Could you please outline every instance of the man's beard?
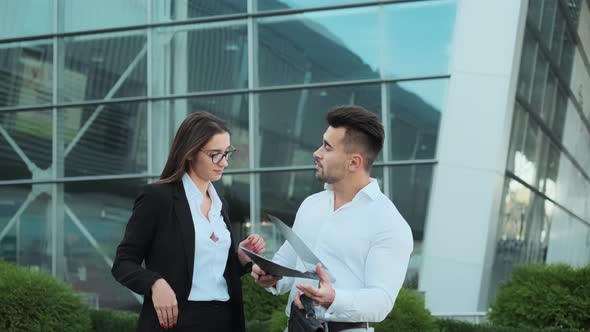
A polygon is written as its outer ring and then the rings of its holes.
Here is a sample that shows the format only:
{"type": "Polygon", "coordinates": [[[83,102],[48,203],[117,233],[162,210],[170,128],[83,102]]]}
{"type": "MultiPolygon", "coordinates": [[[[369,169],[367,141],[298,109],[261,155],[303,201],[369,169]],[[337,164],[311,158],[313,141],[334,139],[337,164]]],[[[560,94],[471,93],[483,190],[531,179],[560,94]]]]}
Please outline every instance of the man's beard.
{"type": "Polygon", "coordinates": [[[315,175],[317,179],[321,182],[328,184],[332,184],[338,181],[339,180],[337,177],[333,176],[327,175],[322,172],[324,169],[320,167],[320,168],[316,170],[316,174],[315,175]]]}

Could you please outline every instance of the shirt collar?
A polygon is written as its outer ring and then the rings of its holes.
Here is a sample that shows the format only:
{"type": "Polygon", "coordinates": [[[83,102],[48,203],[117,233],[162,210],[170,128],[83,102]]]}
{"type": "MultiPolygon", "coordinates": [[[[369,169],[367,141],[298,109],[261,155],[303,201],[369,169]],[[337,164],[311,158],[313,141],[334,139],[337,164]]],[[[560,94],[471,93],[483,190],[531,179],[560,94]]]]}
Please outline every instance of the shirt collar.
{"type": "MultiPolygon", "coordinates": [[[[203,202],[203,196],[200,191],[187,173],[185,173],[182,178],[182,180],[187,199],[189,202],[192,201],[203,202]]],[[[214,186],[209,182],[207,190],[212,200],[212,207],[216,209],[220,209],[222,204],[220,199],[216,191],[214,186]]]]}
{"type": "MultiPolygon", "coordinates": [[[[375,178],[370,178],[370,182],[357,193],[353,199],[353,200],[360,195],[364,195],[373,201],[376,200],[381,192],[380,189],[378,182],[375,178]]],[[[325,183],[327,184],[324,184],[324,189],[331,191],[333,191],[333,186],[330,184],[325,183]]]]}

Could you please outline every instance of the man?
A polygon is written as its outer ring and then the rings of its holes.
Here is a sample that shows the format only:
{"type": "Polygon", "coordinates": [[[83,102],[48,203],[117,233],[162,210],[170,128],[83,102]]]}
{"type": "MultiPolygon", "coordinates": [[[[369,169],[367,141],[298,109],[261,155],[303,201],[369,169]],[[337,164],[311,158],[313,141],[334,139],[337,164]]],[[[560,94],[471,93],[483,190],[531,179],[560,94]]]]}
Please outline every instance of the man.
{"type": "MultiPolygon", "coordinates": [[[[342,331],[366,331],[369,322],[378,322],[383,320],[391,310],[404,280],[413,244],[411,230],[392,202],[381,192],[376,180],[370,177],[372,165],[383,146],[384,131],[376,116],[359,106],[339,106],[330,111],[327,116],[328,128],[323,136],[323,143],[313,155],[316,163],[316,177],[325,184],[325,190],[310,196],[304,200],[297,213],[293,229],[314,252],[325,265],[315,267],[321,282],[306,279],[282,278],[268,274],[257,265],[253,266],[252,275],[258,284],[274,294],[290,293],[286,312],[289,316],[291,300],[301,309],[300,294],[304,294],[314,300],[316,316],[326,323],[329,332],[342,331]]],[[[273,261],[283,265],[303,270],[304,266],[291,246],[286,241],[274,256],[273,261]]]]}

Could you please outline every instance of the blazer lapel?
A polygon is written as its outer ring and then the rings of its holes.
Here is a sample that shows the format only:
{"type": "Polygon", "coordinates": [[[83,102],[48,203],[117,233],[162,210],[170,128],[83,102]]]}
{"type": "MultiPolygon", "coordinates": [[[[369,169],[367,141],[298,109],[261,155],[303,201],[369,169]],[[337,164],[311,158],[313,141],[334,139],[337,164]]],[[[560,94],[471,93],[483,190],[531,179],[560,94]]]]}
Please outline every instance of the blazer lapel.
{"type": "Polygon", "coordinates": [[[195,231],[192,217],[182,182],[179,180],[175,188],[175,200],[174,204],[176,216],[180,225],[181,230],[185,255],[187,263],[189,280],[192,282],[192,275],[194,266],[195,244],[195,231]]]}

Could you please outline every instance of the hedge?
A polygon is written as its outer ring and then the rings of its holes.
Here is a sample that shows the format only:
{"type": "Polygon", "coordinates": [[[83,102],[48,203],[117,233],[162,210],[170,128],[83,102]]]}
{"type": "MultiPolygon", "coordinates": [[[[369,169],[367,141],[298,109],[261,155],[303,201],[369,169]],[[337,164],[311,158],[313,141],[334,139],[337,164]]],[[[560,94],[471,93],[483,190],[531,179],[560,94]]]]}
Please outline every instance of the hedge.
{"type": "Polygon", "coordinates": [[[15,331],[40,331],[49,332],[53,331],[70,332],[90,331],[91,322],[89,314],[80,297],[69,285],[57,280],[44,271],[37,271],[0,260],[0,330],[8,332],[15,331]]]}
{"type": "Polygon", "coordinates": [[[254,282],[253,278],[249,275],[245,275],[242,279],[244,310],[245,318],[246,322],[251,321],[269,321],[274,311],[280,309],[284,311],[289,296],[286,294],[279,296],[272,295],[254,282]]]}
{"type": "Polygon", "coordinates": [[[514,327],[496,326],[488,324],[476,324],[464,322],[456,320],[446,319],[437,320],[437,325],[440,332],[580,332],[580,330],[572,329],[550,328],[540,328],[522,327],[518,328],[514,327]]]}
{"type": "Polygon", "coordinates": [[[376,331],[407,332],[437,332],[438,330],[435,319],[425,307],[423,297],[417,291],[409,289],[402,288],[398,295],[393,309],[383,322],[372,324],[376,331]]]}
{"type": "Polygon", "coordinates": [[[507,326],[521,328],[530,327],[543,328],[552,327],[557,328],[590,329],[590,266],[578,270],[565,265],[546,265],[532,264],[515,268],[509,280],[499,287],[495,301],[491,308],[489,319],[494,325],[507,326]]]}
{"type": "Polygon", "coordinates": [[[90,315],[92,322],[92,332],[110,332],[114,331],[121,332],[135,332],[136,330],[139,314],[134,312],[111,310],[105,309],[107,310],[91,310],[90,315]]]}

